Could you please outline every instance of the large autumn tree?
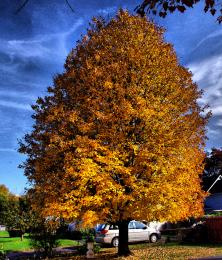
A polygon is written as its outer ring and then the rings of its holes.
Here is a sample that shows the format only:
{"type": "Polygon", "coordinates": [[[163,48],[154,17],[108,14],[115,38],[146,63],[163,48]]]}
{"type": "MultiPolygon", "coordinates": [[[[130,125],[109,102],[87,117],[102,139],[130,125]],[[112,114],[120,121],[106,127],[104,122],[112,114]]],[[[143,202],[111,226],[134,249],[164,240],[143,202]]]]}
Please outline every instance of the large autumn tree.
{"type": "Polygon", "coordinates": [[[196,84],[192,82],[191,73],[179,64],[172,46],[163,40],[163,30],[144,18],[130,15],[126,12],[120,11],[117,16],[107,23],[100,19],[95,19],[87,33],[68,56],[65,65],[65,71],[55,77],[53,86],[48,88],[48,96],[39,99],[33,107],[35,123],[33,131],[26,135],[19,149],[28,156],[24,164],[25,174],[34,187],[30,191],[35,207],[41,209],[44,215],[52,215],[75,219],[83,219],[84,225],[102,222],[115,222],[119,227],[119,255],[129,255],[128,240],[128,222],[133,219],[160,220],[175,221],[201,215],[204,195],[200,186],[199,176],[203,169],[205,127],[207,120],[197,102],[201,95],[196,84]]]}

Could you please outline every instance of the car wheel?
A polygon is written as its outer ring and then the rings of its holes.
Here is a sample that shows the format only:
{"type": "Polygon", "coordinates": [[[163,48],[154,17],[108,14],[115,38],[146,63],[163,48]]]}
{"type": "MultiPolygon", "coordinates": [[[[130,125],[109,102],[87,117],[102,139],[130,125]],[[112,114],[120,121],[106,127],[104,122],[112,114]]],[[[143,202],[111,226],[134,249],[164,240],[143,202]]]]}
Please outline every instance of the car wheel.
{"type": "Polygon", "coordinates": [[[119,238],[118,237],[114,237],[112,240],[111,245],[114,247],[118,247],[119,243],[119,238]]]}
{"type": "Polygon", "coordinates": [[[150,242],[153,243],[157,242],[158,238],[157,234],[151,234],[150,238],[150,242]]]}

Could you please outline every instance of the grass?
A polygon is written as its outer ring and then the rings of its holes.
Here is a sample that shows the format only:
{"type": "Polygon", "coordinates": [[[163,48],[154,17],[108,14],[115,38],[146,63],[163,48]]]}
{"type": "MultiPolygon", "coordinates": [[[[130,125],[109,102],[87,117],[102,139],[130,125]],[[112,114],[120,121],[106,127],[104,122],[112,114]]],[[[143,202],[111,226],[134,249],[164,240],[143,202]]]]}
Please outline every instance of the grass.
{"type": "MultiPolygon", "coordinates": [[[[26,234],[24,235],[24,239],[21,241],[20,237],[10,238],[8,232],[6,231],[0,231],[0,250],[3,251],[7,252],[22,251],[28,251],[32,250],[31,246],[30,245],[30,240],[28,234],[26,234]]],[[[77,242],[72,240],[66,239],[61,239],[59,240],[60,244],[60,247],[66,247],[73,246],[77,244],[77,242]]]]}
{"type": "Polygon", "coordinates": [[[169,242],[169,244],[156,246],[150,246],[146,248],[140,249],[136,249],[134,250],[135,254],[135,257],[127,259],[148,259],[153,260],[151,259],[160,260],[169,260],[173,259],[178,260],[192,259],[193,258],[220,255],[222,255],[222,247],[218,245],[219,246],[211,245],[181,245],[174,243],[170,244],[169,242]]]}
{"type": "Polygon", "coordinates": [[[61,239],[59,240],[60,246],[61,247],[69,247],[78,245],[78,242],[73,240],[65,239],[61,239]]]}
{"type": "MultiPolygon", "coordinates": [[[[170,244],[156,246],[150,245],[146,247],[142,247],[132,248],[133,253],[134,251],[134,256],[132,257],[128,257],[127,259],[141,259],[160,260],[182,260],[195,258],[200,257],[213,256],[218,255],[222,255],[222,247],[219,245],[181,245],[174,243],[168,243],[170,244]]],[[[124,259],[126,258],[121,258],[124,259]]]]}
{"type": "Polygon", "coordinates": [[[28,235],[25,235],[23,241],[18,237],[14,238],[10,238],[8,232],[6,231],[0,231],[0,250],[7,251],[25,251],[30,249],[29,240],[27,236],[28,235]]]}
{"type": "MultiPolygon", "coordinates": [[[[102,248],[98,255],[97,259],[104,259],[133,260],[186,260],[194,258],[212,256],[222,255],[222,245],[218,244],[214,244],[194,245],[196,244],[188,245],[182,245],[175,242],[173,243],[162,244],[151,244],[147,243],[135,244],[130,245],[130,249],[134,255],[127,257],[116,257],[117,249],[115,248],[102,248]]],[[[0,231],[0,251],[3,250],[6,252],[25,251],[31,250],[29,243],[29,239],[28,235],[25,235],[23,241],[20,240],[20,238],[10,238],[7,231],[0,231]]],[[[61,247],[66,247],[78,245],[76,241],[65,239],[60,239],[61,247]]],[[[63,259],[71,259],[75,260],[86,259],[82,256],[76,256],[70,257],[63,257],[63,259]]],[[[59,257],[54,259],[60,259],[59,257]]]]}
{"type": "Polygon", "coordinates": [[[0,238],[4,237],[8,237],[8,232],[6,231],[0,231],[0,238]]]}
{"type": "MultiPolygon", "coordinates": [[[[117,254],[117,249],[113,248],[102,248],[101,252],[98,254],[96,259],[105,259],[109,260],[113,259],[124,260],[178,260],[185,260],[192,259],[200,257],[214,256],[218,255],[222,255],[222,246],[218,245],[180,245],[176,243],[169,243],[164,245],[143,243],[143,244],[130,245],[130,249],[133,254],[132,256],[124,257],[117,257],[116,252],[117,254]]],[[[81,260],[86,258],[83,256],[72,256],[74,257],[62,258],[65,259],[81,260]]],[[[58,260],[61,258],[56,258],[58,260]]]]}

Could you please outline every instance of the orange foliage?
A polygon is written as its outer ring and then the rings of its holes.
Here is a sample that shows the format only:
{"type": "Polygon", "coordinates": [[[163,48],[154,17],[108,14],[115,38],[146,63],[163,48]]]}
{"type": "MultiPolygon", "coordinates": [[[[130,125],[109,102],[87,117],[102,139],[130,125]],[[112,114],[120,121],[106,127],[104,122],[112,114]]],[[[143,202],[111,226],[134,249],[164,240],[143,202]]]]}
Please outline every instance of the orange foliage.
{"type": "Polygon", "coordinates": [[[53,87],[48,88],[49,95],[44,98],[39,98],[34,108],[35,112],[34,117],[36,121],[32,133],[26,135],[19,149],[29,157],[24,164],[25,174],[33,185],[33,200],[35,205],[42,209],[45,215],[56,215],[68,218],[84,218],[88,224],[100,221],[118,221],[128,219],[162,220],[175,221],[202,214],[203,199],[205,195],[200,186],[199,176],[203,169],[205,130],[208,116],[203,116],[203,109],[196,103],[201,94],[196,84],[192,82],[191,73],[180,65],[172,46],[163,40],[163,30],[144,18],[130,15],[126,12],[120,11],[118,15],[106,24],[103,20],[95,19],[88,32],[67,57],[64,73],[56,76],[53,87]]]}

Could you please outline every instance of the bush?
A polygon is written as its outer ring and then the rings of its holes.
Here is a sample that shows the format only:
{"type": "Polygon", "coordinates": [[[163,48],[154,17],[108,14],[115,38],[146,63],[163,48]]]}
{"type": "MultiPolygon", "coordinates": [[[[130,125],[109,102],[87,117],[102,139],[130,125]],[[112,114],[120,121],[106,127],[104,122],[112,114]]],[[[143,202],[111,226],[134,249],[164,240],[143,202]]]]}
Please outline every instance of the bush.
{"type": "Polygon", "coordinates": [[[205,224],[206,223],[197,223],[196,225],[190,228],[181,230],[180,231],[178,234],[180,238],[180,242],[184,242],[199,243],[204,243],[208,242],[208,235],[207,228],[205,224]]]}
{"type": "Polygon", "coordinates": [[[0,250],[0,260],[5,260],[6,259],[6,255],[4,251],[2,250],[0,250]]]}
{"type": "Polygon", "coordinates": [[[94,242],[95,240],[95,230],[93,229],[82,229],[78,230],[68,231],[68,235],[69,239],[77,240],[81,240],[94,242]]]}
{"type": "Polygon", "coordinates": [[[94,229],[86,229],[82,231],[82,238],[86,243],[89,242],[94,242],[95,240],[95,234],[94,229]]]}
{"type": "Polygon", "coordinates": [[[73,230],[75,231],[69,231],[68,234],[68,238],[74,240],[82,240],[83,239],[82,232],[78,230],[73,230]]]}
{"type": "Polygon", "coordinates": [[[11,229],[13,230],[8,230],[9,235],[11,238],[16,237],[20,237],[25,234],[23,233],[25,232],[20,231],[22,230],[15,229],[11,229]]]}
{"type": "Polygon", "coordinates": [[[43,252],[44,257],[52,257],[53,255],[53,249],[59,246],[58,238],[59,240],[59,238],[56,231],[58,226],[58,224],[55,220],[51,219],[49,220],[43,220],[40,222],[38,224],[31,232],[30,235],[31,242],[30,243],[33,248],[41,252],[43,252]]]}
{"type": "Polygon", "coordinates": [[[70,233],[68,231],[68,225],[61,225],[57,230],[56,232],[57,234],[60,239],[63,238],[61,239],[66,239],[70,238],[70,233]]]}

